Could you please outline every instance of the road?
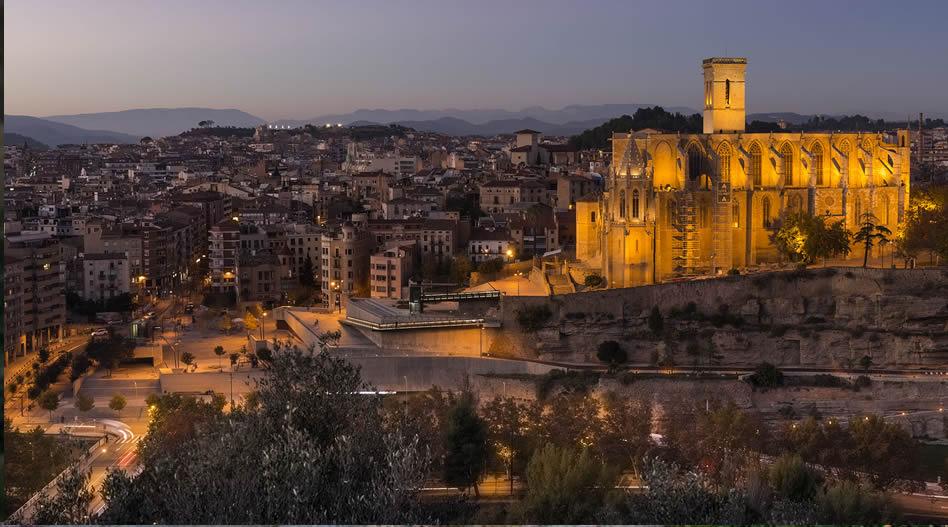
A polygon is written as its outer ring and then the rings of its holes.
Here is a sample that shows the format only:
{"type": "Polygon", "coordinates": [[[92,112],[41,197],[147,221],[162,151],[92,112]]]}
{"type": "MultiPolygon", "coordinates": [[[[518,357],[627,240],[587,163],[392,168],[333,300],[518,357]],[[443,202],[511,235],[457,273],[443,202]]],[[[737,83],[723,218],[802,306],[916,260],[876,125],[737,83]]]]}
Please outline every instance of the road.
{"type": "Polygon", "coordinates": [[[143,430],[137,433],[124,434],[120,437],[111,436],[115,439],[110,438],[110,442],[105,445],[102,452],[95,458],[90,467],[89,488],[93,491],[94,496],[90,509],[95,513],[101,513],[105,506],[104,500],[101,494],[102,486],[110,469],[116,469],[126,471],[132,471],[136,469],[138,460],[136,448],[142,437],[143,430]]]}

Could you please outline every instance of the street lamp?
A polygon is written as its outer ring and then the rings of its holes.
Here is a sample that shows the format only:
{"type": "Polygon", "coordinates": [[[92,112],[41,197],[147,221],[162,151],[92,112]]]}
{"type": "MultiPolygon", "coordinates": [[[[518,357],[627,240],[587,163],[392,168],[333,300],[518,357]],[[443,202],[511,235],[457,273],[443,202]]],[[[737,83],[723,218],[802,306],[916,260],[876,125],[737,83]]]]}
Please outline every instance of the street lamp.
{"type": "Polygon", "coordinates": [[[265,320],[268,314],[265,310],[262,314],[261,323],[261,339],[265,341],[266,340],[265,333],[265,320]]]}

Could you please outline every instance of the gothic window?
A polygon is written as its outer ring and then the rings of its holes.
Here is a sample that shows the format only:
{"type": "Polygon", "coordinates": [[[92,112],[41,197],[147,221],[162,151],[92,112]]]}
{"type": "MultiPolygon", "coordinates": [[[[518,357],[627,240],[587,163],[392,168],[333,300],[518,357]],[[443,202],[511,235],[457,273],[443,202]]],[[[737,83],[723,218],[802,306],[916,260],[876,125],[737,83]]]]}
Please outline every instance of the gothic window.
{"type": "Polygon", "coordinates": [[[638,189],[634,189],[632,192],[632,211],[631,215],[633,219],[639,219],[639,211],[640,197],[638,189]]]}
{"type": "Polygon", "coordinates": [[[626,214],[626,195],[624,190],[620,190],[619,209],[619,218],[625,218],[626,214]]]}
{"type": "Polygon", "coordinates": [[[740,207],[738,202],[734,202],[732,206],[732,219],[734,228],[740,228],[740,207]]]}
{"type": "Polygon", "coordinates": [[[761,156],[762,158],[761,150],[758,144],[754,143],[751,147],[750,152],[749,167],[748,174],[753,182],[753,185],[758,187],[762,185],[762,167],[761,156]]]}
{"type": "Polygon", "coordinates": [[[762,203],[762,224],[764,228],[769,228],[771,224],[771,205],[769,197],[764,197],[762,203]]]}
{"type": "Polygon", "coordinates": [[[718,151],[720,180],[726,183],[730,183],[730,149],[726,146],[724,146],[718,151]]]}
{"type": "Polygon", "coordinates": [[[591,211],[590,214],[590,222],[592,223],[596,223],[596,213],[595,211],[591,211]]]}
{"type": "Polygon", "coordinates": [[[785,143],[780,152],[780,176],[784,186],[792,186],[793,182],[793,170],[792,161],[793,157],[792,150],[789,144],[785,143]]]}
{"type": "Polygon", "coordinates": [[[729,107],[730,101],[730,80],[726,78],[725,85],[725,105],[729,107]]]}
{"type": "Polygon", "coordinates": [[[813,171],[816,186],[824,186],[823,171],[823,150],[820,143],[815,143],[812,148],[812,157],[811,161],[812,165],[812,173],[813,171]]]}
{"type": "Polygon", "coordinates": [[[688,173],[690,181],[697,181],[704,170],[703,161],[704,163],[704,157],[698,147],[689,148],[688,155],[688,173]]]}

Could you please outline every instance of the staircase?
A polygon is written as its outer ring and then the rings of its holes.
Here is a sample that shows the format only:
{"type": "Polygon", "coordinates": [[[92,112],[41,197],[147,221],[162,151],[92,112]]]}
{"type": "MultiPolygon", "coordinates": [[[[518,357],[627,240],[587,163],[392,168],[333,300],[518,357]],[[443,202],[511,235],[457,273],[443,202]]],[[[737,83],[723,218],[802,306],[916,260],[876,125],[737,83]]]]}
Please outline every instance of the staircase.
{"type": "Polygon", "coordinates": [[[696,273],[699,246],[697,224],[695,199],[693,191],[684,191],[677,205],[677,210],[671,227],[676,231],[673,235],[674,272],[684,275],[692,275],[696,273]]]}

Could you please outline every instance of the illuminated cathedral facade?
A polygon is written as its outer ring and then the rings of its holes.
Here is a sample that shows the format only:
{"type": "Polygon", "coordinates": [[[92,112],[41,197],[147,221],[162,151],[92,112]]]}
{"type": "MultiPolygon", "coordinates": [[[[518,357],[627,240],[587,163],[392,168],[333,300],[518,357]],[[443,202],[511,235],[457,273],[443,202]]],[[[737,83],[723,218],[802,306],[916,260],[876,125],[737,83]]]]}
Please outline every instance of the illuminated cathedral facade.
{"type": "Polygon", "coordinates": [[[907,129],[892,133],[830,132],[745,133],[745,84],[746,58],[719,58],[704,59],[704,105],[702,134],[669,134],[646,130],[612,135],[612,164],[603,194],[576,202],[576,256],[585,266],[601,273],[611,287],[626,287],[647,284],[678,277],[704,275],[780,261],[770,238],[773,223],[791,212],[805,212],[843,221],[852,232],[868,212],[894,232],[903,219],[909,196],[909,134],[907,129]]]}

